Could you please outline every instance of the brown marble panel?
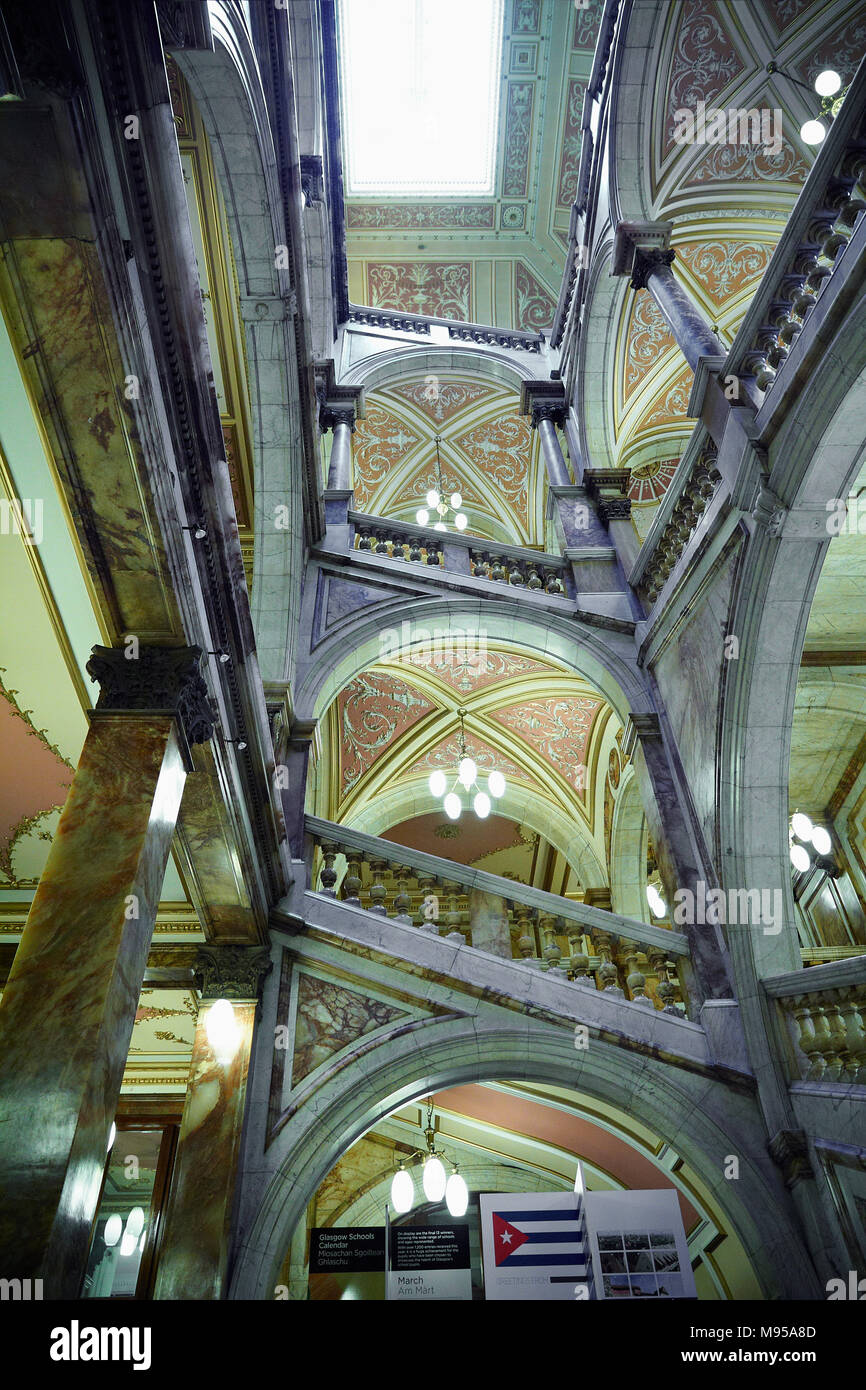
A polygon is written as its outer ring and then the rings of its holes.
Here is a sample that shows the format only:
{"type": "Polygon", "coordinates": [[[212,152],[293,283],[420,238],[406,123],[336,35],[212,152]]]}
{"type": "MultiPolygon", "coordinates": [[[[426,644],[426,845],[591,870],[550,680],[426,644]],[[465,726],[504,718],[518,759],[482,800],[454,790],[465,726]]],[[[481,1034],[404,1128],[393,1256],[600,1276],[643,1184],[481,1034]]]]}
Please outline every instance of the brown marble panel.
{"type": "Polygon", "coordinates": [[[405,1012],[375,999],[307,974],[302,974],[299,980],[298,1001],[292,1081],[293,1087],[325,1060],[360,1037],[400,1017],[407,1017],[405,1012]]]}
{"type": "Polygon", "coordinates": [[[154,1296],[160,1300],[208,1300],[221,1298],[227,1261],[230,1217],[243,1119],[246,1084],[255,1018],[256,1002],[232,1002],[239,1035],[238,1044],[229,1062],[218,1060],[207,1036],[207,1021],[214,1002],[203,1003],[199,1014],[172,1188],[166,1215],[165,1233],[154,1296]]]}
{"type": "Polygon", "coordinates": [[[93,720],[0,1004],[0,1267],[6,1277],[42,1277],[46,1298],[78,1297],[105,1159],[108,1134],[117,1103],[171,841],[186,775],[170,717],[99,715],[93,720]]]}

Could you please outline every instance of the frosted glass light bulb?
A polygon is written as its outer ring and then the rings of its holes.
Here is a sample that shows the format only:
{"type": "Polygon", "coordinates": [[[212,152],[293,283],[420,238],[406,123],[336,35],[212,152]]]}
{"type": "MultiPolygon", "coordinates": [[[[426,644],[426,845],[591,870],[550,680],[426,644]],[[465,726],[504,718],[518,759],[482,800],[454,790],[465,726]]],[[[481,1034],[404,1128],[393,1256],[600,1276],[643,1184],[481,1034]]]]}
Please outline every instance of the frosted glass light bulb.
{"type": "Polygon", "coordinates": [[[461,814],[462,804],[459,796],[455,793],[451,792],[444,798],[444,809],[447,816],[452,820],[457,820],[461,814]]]}
{"type": "Polygon", "coordinates": [[[411,1176],[402,1166],[394,1175],[391,1186],[391,1203],[397,1213],[405,1213],[412,1209],[414,1197],[414,1187],[411,1176]]]}
{"type": "Polygon", "coordinates": [[[416,512],[416,523],[422,526],[426,526],[429,521],[429,511],[425,508],[419,508],[416,512]]]}
{"type": "Polygon", "coordinates": [[[126,1231],[137,1239],[144,1226],[144,1212],[142,1206],[135,1206],[131,1210],[128,1216],[126,1224],[126,1231]]]}
{"type": "Polygon", "coordinates": [[[506,788],[505,778],[500,771],[494,771],[489,774],[488,781],[488,789],[492,797],[496,798],[500,798],[504,795],[506,788]]]}
{"type": "Polygon", "coordinates": [[[836,71],[829,69],[823,71],[816,76],[814,83],[814,89],[821,97],[829,97],[835,95],[840,89],[842,85],[842,78],[836,71]]]}
{"type": "Polygon", "coordinates": [[[805,848],[799,845],[793,845],[790,851],[790,859],[794,868],[801,872],[807,871],[811,865],[811,860],[805,848]]]}
{"type": "Polygon", "coordinates": [[[448,1179],[446,1189],[446,1202],[448,1210],[451,1216],[456,1218],[465,1215],[468,1205],[468,1190],[462,1175],[455,1171],[448,1179]]]}
{"type": "Polygon", "coordinates": [[[447,530],[446,525],[440,521],[435,524],[433,529],[437,531],[443,532],[447,530]]]}
{"type": "Polygon", "coordinates": [[[476,794],[473,802],[473,806],[476,814],[479,818],[484,819],[489,815],[491,808],[491,800],[485,792],[481,791],[476,794]]]}
{"type": "Polygon", "coordinates": [[[455,526],[459,532],[466,529],[468,522],[466,515],[459,511],[455,517],[455,526]]]}
{"type": "Polygon", "coordinates": [[[470,757],[465,757],[460,760],[458,771],[458,778],[462,785],[468,790],[476,779],[477,775],[477,767],[475,761],[470,757]]]}
{"type": "Polygon", "coordinates": [[[429,789],[432,795],[437,798],[441,797],[445,792],[447,781],[445,773],[441,770],[436,770],[430,774],[428,782],[429,789]]]}
{"type": "Polygon", "coordinates": [[[425,1194],[429,1202],[439,1202],[443,1199],[446,1189],[447,1177],[445,1169],[440,1158],[435,1155],[429,1155],[425,1161],[423,1171],[423,1185],[425,1194]]]}
{"type": "Polygon", "coordinates": [[[120,1238],[123,1230],[123,1222],[120,1213],[113,1213],[107,1219],[103,1233],[105,1245],[110,1248],[115,1246],[120,1238]]]}
{"type": "Polygon", "coordinates": [[[453,492],[450,497],[450,505],[456,512],[462,505],[462,495],[458,492],[453,492]]]}
{"type": "Polygon", "coordinates": [[[808,816],[803,813],[797,812],[792,818],[791,824],[794,833],[800,840],[810,840],[812,836],[814,828],[813,824],[808,816]]]}
{"type": "Polygon", "coordinates": [[[831,839],[826,829],[822,827],[814,827],[811,838],[811,842],[818,854],[822,855],[827,855],[831,852],[832,844],[831,839]]]}
{"type": "Polygon", "coordinates": [[[826,134],[826,128],[823,122],[817,119],[810,119],[802,124],[800,130],[800,134],[804,142],[812,146],[816,146],[823,142],[826,134]]]}
{"type": "Polygon", "coordinates": [[[434,508],[438,506],[440,499],[439,493],[434,489],[430,489],[426,495],[426,502],[429,507],[434,508]]]}

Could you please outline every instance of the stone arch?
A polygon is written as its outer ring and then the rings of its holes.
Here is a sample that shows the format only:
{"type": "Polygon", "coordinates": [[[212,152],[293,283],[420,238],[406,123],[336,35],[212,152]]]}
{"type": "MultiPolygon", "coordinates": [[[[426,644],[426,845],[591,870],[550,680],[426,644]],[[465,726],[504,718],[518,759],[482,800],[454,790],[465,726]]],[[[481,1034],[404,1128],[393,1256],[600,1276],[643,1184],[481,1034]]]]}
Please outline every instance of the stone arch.
{"type": "MultiPolygon", "coordinates": [[[[519,393],[523,381],[533,377],[532,370],[503,351],[479,348],[454,349],[444,346],[405,344],[396,344],[391,348],[362,359],[350,366],[341,378],[341,384],[363,385],[367,390],[374,390],[399,380],[408,373],[464,371],[488,378],[519,393]]],[[[541,364],[537,363],[535,369],[537,374],[541,364]]]]}
{"type": "MultiPolygon", "coordinates": [[[[767,1297],[815,1297],[814,1276],[791,1213],[790,1200],[770,1159],[747,1142],[747,1131],[757,1120],[754,1101],[719,1083],[661,1064],[653,1066],[653,1086],[647,1086],[647,1059],[600,1040],[591,1048],[576,1053],[570,1031],[541,1026],[527,1017],[512,1014],[507,1023],[459,1017],[432,1020],[424,1029],[421,1050],[401,1038],[383,1042],[321,1084],[310,1103],[297,1105],[270,1145],[265,1172],[260,1157],[240,1190],[239,1230],[229,1297],[237,1299],[271,1299],[296,1225],[316,1189],[344,1151],[387,1114],[405,1104],[447,1086],[497,1079],[562,1085],[608,1103],[635,1118],[676,1147],[712,1193],[739,1238],[767,1297]],[[737,1184],[723,1181],[723,1157],[732,1150],[757,1155],[743,1161],[737,1184]]],[[[247,1145],[263,1143],[264,1136],[252,1126],[247,1145]]],[[[263,1028],[261,1047],[269,1046],[263,1028]]]]}
{"type": "MultiPolygon", "coordinates": [[[[544,837],[568,862],[584,887],[603,888],[607,886],[606,870],[592,842],[588,829],[584,830],[575,817],[567,821],[564,815],[558,817],[552,814],[555,809],[551,802],[525,786],[510,784],[507,815],[544,837]]],[[[426,777],[400,783],[383,795],[379,795],[343,819],[342,824],[376,837],[402,820],[440,810],[441,802],[430,794],[426,777]]]]}
{"type": "Polygon", "coordinates": [[[410,635],[435,624],[442,633],[455,625],[463,634],[484,633],[490,638],[524,649],[528,655],[552,656],[598,689],[625,724],[630,712],[652,712],[652,701],[635,663],[631,640],[606,631],[603,635],[567,616],[545,612],[537,618],[520,613],[518,605],[500,599],[478,600],[449,593],[440,597],[412,596],[411,619],[407,618],[406,598],[376,604],[375,610],[361,609],[317,646],[299,669],[296,696],[296,719],[319,718],[335,696],[353,676],[380,659],[382,632],[402,634],[402,623],[408,622],[410,635]]]}
{"type": "Polygon", "coordinates": [[[756,886],[782,891],[785,927],[779,934],[756,933],[751,927],[728,926],[728,938],[741,989],[753,978],[800,968],[791,879],[787,855],[788,789],[791,734],[799,666],[811,604],[830,541],[826,524],[828,499],[845,497],[863,461],[862,405],[866,396],[866,293],[860,293],[814,370],[801,380],[782,372],[757,422],[759,426],[782,406],[785,388],[798,395],[769,446],[770,475],[767,486],[789,512],[779,537],[756,524],[745,545],[733,593],[729,630],[740,637],[740,659],[727,663],[721,700],[720,751],[717,773],[721,879],[725,887],[756,886]],[[802,428],[804,419],[814,422],[809,430],[802,428]]]}

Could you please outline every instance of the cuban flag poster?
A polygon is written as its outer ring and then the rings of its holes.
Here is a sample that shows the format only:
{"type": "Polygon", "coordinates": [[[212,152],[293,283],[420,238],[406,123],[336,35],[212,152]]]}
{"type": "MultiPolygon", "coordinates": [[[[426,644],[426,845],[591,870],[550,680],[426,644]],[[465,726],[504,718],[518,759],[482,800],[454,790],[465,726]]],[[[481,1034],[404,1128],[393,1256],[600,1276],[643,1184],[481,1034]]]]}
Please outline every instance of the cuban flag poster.
{"type": "Polygon", "coordinates": [[[480,1205],[485,1292],[486,1300],[585,1300],[593,1297],[592,1270],[585,1224],[584,1198],[581,1191],[552,1193],[514,1193],[480,1194],[480,1205]]]}

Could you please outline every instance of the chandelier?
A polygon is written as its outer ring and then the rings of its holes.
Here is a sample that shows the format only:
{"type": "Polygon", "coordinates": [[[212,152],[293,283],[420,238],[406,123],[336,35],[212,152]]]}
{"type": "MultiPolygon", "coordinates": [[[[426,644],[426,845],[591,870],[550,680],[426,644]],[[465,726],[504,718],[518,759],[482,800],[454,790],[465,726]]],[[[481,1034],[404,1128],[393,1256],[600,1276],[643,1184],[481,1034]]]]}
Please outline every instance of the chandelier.
{"type": "Polygon", "coordinates": [[[426,526],[430,520],[430,510],[435,511],[438,517],[433,526],[436,531],[447,531],[446,519],[451,511],[456,514],[451,519],[455,528],[459,531],[464,531],[468,523],[467,517],[460,509],[462,505],[462,495],[455,491],[450,496],[450,505],[444,500],[441,469],[440,448],[441,436],[435,435],[437,487],[429,490],[426,495],[426,507],[419,508],[416,513],[416,520],[419,525],[426,526]]]}
{"type": "Polygon", "coordinates": [[[506,782],[502,773],[495,769],[488,774],[486,792],[478,784],[478,768],[474,759],[467,755],[464,722],[465,710],[459,709],[459,753],[458,771],[449,785],[449,778],[443,770],[437,769],[429,777],[428,784],[431,794],[437,799],[442,798],[443,810],[450,820],[455,821],[460,817],[463,807],[461,797],[456,788],[460,785],[472,799],[472,803],[476,816],[481,819],[487,818],[492,808],[492,799],[499,799],[505,795],[506,782]]]}
{"type": "Polygon", "coordinates": [[[825,858],[831,854],[832,842],[828,831],[823,827],[814,825],[808,816],[798,811],[791,818],[789,829],[789,854],[792,865],[801,874],[812,868],[812,859],[805,846],[809,845],[816,852],[818,857],[825,858]]]}
{"type": "MultiPolygon", "coordinates": [[[[423,1158],[422,1183],[425,1196],[429,1202],[441,1202],[444,1196],[451,1217],[459,1217],[465,1214],[468,1204],[468,1189],[456,1163],[435,1148],[435,1132],[432,1121],[433,1107],[433,1097],[427,1097],[427,1125],[425,1132],[426,1149],[413,1152],[408,1159],[410,1163],[417,1158],[423,1158]],[[452,1167],[451,1175],[447,1177],[443,1157],[452,1167]]],[[[390,1191],[391,1203],[396,1213],[405,1214],[411,1210],[415,1199],[415,1189],[411,1174],[405,1165],[407,1160],[401,1160],[398,1168],[393,1177],[390,1191]]]]}

